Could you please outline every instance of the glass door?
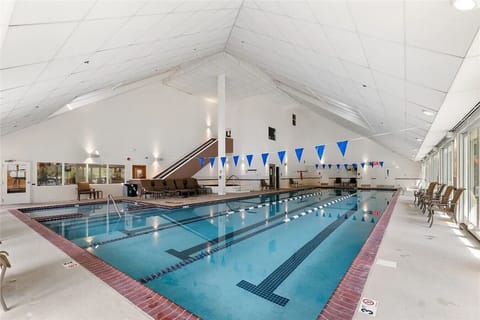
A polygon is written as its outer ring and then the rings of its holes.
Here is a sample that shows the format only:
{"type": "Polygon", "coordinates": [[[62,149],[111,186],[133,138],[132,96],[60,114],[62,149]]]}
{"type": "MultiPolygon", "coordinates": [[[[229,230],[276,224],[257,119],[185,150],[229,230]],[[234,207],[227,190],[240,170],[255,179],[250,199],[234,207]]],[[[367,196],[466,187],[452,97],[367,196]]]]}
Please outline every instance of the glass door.
{"type": "Polygon", "coordinates": [[[13,161],[3,163],[3,170],[2,197],[2,202],[6,204],[29,203],[31,202],[30,187],[30,163],[26,162],[19,162],[13,161]]]}

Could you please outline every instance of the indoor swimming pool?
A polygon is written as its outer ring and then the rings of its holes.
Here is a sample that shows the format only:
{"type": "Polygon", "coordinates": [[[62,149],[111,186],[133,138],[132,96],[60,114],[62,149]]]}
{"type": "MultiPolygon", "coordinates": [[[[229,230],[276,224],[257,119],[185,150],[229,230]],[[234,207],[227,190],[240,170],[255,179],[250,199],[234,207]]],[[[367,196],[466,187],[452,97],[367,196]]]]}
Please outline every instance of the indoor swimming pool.
{"type": "Polygon", "coordinates": [[[200,206],[186,207],[174,210],[144,207],[142,203],[122,202],[120,214],[112,210],[108,215],[105,203],[24,211],[54,231],[167,298],[204,319],[316,319],[364,243],[393,195],[393,191],[347,191],[314,189],[235,200],[200,206]]]}

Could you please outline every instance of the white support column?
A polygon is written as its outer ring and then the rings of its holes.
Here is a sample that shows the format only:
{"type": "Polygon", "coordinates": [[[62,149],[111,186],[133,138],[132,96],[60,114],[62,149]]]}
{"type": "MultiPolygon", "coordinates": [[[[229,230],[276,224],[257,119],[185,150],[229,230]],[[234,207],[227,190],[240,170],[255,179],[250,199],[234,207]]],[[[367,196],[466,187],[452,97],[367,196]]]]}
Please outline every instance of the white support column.
{"type": "Polygon", "coordinates": [[[225,74],[222,74],[217,77],[217,99],[218,103],[217,118],[218,131],[217,129],[218,139],[218,195],[226,195],[226,190],[225,185],[226,179],[225,175],[226,171],[224,167],[222,167],[221,157],[225,157],[225,136],[226,132],[225,117],[226,111],[225,113],[226,103],[225,104],[226,97],[225,90],[226,92],[226,79],[225,74]]]}

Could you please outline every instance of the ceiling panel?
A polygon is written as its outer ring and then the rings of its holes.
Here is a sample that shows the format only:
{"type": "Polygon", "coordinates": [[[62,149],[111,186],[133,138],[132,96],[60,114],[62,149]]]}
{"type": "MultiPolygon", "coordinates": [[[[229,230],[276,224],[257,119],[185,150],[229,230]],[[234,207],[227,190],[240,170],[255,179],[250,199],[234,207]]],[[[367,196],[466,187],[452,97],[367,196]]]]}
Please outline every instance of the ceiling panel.
{"type": "Polygon", "coordinates": [[[445,53],[461,57],[465,56],[480,26],[480,10],[463,11],[455,10],[448,1],[406,1],[406,38],[407,44],[431,50],[438,52],[445,53]]]}
{"type": "Polygon", "coordinates": [[[335,53],[333,49],[325,35],[321,25],[302,21],[295,21],[294,23],[297,28],[297,32],[305,37],[305,45],[302,45],[302,47],[308,46],[316,52],[320,54],[331,56],[335,56],[335,53]]]}
{"type": "Polygon", "coordinates": [[[62,23],[60,24],[53,24],[31,25],[17,26],[8,28],[6,38],[1,49],[0,68],[4,68],[42,62],[52,59],[60,47],[71,33],[76,25],[76,23],[62,23]]]}
{"type": "Polygon", "coordinates": [[[152,15],[165,14],[173,11],[182,4],[183,1],[177,0],[161,0],[163,1],[150,0],[149,2],[142,6],[141,7],[137,12],[138,15],[152,15]]]}
{"type": "Polygon", "coordinates": [[[337,55],[344,60],[356,63],[364,66],[368,66],[359,37],[356,33],[333,28],[329,27],[325,27],[324,30],[337,55]]]}
{"type": "Polygon", "coordinates": [[[462,59],[452,56],[415,48],[411,47],[407,47],[406,54],[406,76],[407,80],[427,87],[442,91],[447,92],[454,79],[459,68],[462,62],[462,59]]]}
{"type": "Polygon", "coordinates": [[[445,99],[446,93],[407,82],[406,85],[406,90],[407,100],[431,109],[436,110],[440,109],[440,108],[443,103],[445,99]]]}
{"type": "Polygon", "coordinates": [[[122,25],[128,20],[124,19],[114,19],[102,20],[84,21],[78,26],[59,52],[57,56],[61,58],[94,52],[102,46],[107,39],[111,38],[116,31],[119,30],[122,25]]]}
{"type": "Polygon", "coordinates": [[[18,67],[5,69],[0,69],[0,90],[10,89],[13,88],[28,85],[34,82],[34,81],[46,65],[46,63],[39,63],[41,64],[36,64],[18,67]]]}
{"type": "Polygon", "coordinates": [[[96,0],[87,0],[75,1],[77,0],[61,1],[56,0],[50,1],[17,0],[15,6],[10,22],[10,25],[19,25],[43,23],[61,22],[70,21],[76,21],[82,19],[92,7],[96,0]]]}
{"type": "Polygon", "coordinates": [[[65,77],[71,73],[80,65],[87,59],[83,56],[78,56],[76,57],[72,57],[64,59],[56,59],[48,63],[48,64],[42,72],[36,81],[42,81],[65,77]]]}
{"type": "Polygon", "coordinates": [[[87,19],[100,19],[111,18],[126,17],[134,15],[140,8],[146,4],[147,0],[123,0],[125,1],[117,0],[108,0],[104,1],[97,1],[94,7],[90,11],[86,18],[87,19]]]}
{"type": "Polygon", "coordinates": [[[401,78],[405,78],[405,61],[404,46],[395,42],[379,40],[374,38],[363,36],[362,41],[369,65],[372,69],[401,78]]]}
{"type": "Polygon", "coordinates": [[[318,22],[322,24],[335,27],[346,30],[355,31],[355,25],[351,17],[346,1],[341,0],[335,1],[323,1],[309,0],[308,2],[318,22]]]}
{"type": "Polygon", "coordinates": [[[363,66],[345,61],[344,60],[343,64],[349,75],[351,79],[359,83],[368,87],[375,88],[376,86],[375,81],[373,77],[370,69],[363,66]]]}
{"type": "Polygon", "coordinates": [[[357,28],[360,33],[376,37],[381,39],[399,42],[402,43],[404,40],[404,28],[403,13],[404,1],[395,0],[383,1],[349,1],[349,7],[357,28]]]}
{"type": "Polygon", "coordinates": [[[113,48],[132,44],[136,43],[139,38],[164,17],[164,15],[152,15],[148,16],[135,16],[130,19],[111,37],[102,45],[102,49],[113,48]]]}
{"type": "Polygon", "coordinates": [[[375,71],[372,72],[376,85],[379,90],[390,94],[405,100],[405,83],[404,79],[393,77],[389,75],[375,71]]]}

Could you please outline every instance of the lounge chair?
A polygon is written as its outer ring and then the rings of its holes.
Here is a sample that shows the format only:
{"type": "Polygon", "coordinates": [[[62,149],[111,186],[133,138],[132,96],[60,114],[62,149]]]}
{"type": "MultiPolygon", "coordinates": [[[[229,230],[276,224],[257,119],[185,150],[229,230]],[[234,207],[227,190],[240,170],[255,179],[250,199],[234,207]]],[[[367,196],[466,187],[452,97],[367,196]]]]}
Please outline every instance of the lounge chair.
{"type": "Polygon", "coordinates": [[[140,180],[141,184],[141,196],[145,196],[145,200],[147,197],[147,195],[151,195],[155,199],[157,199],[163,195],[165,193],[159,188],[161,188],[161,184],[160,183],[156,184],[155,180],[140,180]]]}
{"type": "Polygon", "coordinates": [[[11,265],[8,258],[8,253],[5,251],[0,251],[0,270],[1,268],[0,277],[0,302],[4,311],[7,311],[8,309],[4,300],[3,295],[2,289],[4,277],[5,275],[6,269],[11,267],[11,265]]]}
{"type": "Polygon", "coordinates": [[[336,188],[341,188],[342,186],[342,179],[338,177],[336,179],[335,177],[334,186],[336,188]]]}
{"type": "Polygon", "coordinates": [[[189,195],[192,193],[193,195],[196,191],[193,189],[188,189],[186,186],[186,184],[185,179],[175,179],[174,181],[176,186],[176,190],[182,195],[188,196],[189,195]]]}
{"type": "Polygon", "coordinates": [[[445,213],[455,220],[453,221],[457,224],[456,213],[456,206],[461,195],[465,189],[463,188],[458,188],[455,192],[451,201],[447,201],[447,203],[442,203],[432,204],[429,210],[428,218],[427,222],[429,222],[429,227],[431,227],[433,223],[433,219],[435,211],[441,211],[445,213]]]}
{"type": "Polygon", "coordinates": [[[261,179],[260,181],[261,185],[261,190],[269,190],[271,187],[267,184],[265,179],[261,179]]]}
{"type": "Polygon", "coordinates": [[[198,194],[206,194],[208,191],[208,189],[199,185],[197,179],[193,178],[187,178],[186,181],[186,188],[189,189],[193,190],[198,194]]]}
{"type": "Polygon", "coordinates": [[[89,195],[89,199],[95,199],[96,196],[95,189],[90,187],[90,184],[87,182],[79,182],[78,184],[77,182],[78,199],[80,202],[80,196],[83,194],[87,194],[89,195]]]}
{"type": "Polygon", "coordinates": [[[293,178],[289,178],[289,183],[290,187],[298,188],[299,187],[299,183],[294,180],[293,178]]]}

